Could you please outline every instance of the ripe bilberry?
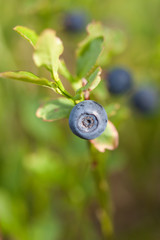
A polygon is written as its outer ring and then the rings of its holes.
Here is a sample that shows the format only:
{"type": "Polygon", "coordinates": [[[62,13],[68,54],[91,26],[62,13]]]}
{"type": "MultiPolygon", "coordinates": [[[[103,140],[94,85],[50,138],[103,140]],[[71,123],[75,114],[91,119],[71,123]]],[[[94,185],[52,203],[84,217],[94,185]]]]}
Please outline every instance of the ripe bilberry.
{"type": "Polygon", "coordinates": [[[70,13],[66,14],[65,18],[64,19],[64,26],[65,30],[69,31],[70,32],[79,32],[84,30],[86,26],[87,22],[86,15],[85,16],[84,12],[75,12],[77,11],[70,13]]]}
{"type": "Polygon", "coordinates": [[[107,73],[106,78],[107,83],[107,87],[110,93],[115,94],[122,94],[126,92],[131,89],[133,82],[131,74],[129,72],[122,68],[115,68],[107,73]]]}
{"type": "Polygon", "coordinates": [[[137,92],[136,91],[132,97],[131,102],[135,109],[142,113],[149,114],[153,112],[156,108],[158,101],[156,92],[152,89],[146,88],[141,88],[143,89],[139,89],[137,92]]]}
{"type": "Polygon", "coordinates": [[[94,101],[90,100],[86,100],[77,104],[72,110],[69,117],[69,125],[73,133],[81,138],[90,140],[96,138],[102,134],[102,133],[105,129],[107,125],[108,118],[104,108],[101,105],[94,101]]]}

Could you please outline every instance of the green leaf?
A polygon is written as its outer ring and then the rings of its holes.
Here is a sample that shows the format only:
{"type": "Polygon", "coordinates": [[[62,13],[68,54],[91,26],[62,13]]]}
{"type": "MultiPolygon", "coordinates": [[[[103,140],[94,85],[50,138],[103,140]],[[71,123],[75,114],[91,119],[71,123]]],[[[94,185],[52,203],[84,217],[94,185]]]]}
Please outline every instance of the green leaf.
{"type": "Polygon", "coordinates": [[[0,73],[0,77],[7,78],[15,80],[27,82],[32,83],[43,86],[51,88],[55,88],[54,83],[49,81],[48,80],[44,78],[40,78],[35,75],[32,73],[30,72],[20,71],[18,72],[6,72],[0,73]]]}
{"type": "Polygon", "coordinates": [[[50,29],[46,29],[46,30],[42,32],[42,33],[38,39],[37,43],[35,47],[35,51],[33,57],[35,64],[39,67],[43,66],[47,68],[52,74],[55,80],[57,80],[58,76],[58,68],[60,64],[59,56],[63,53],[63,46],[62,42],[56,35],[55,31],[54,31],[50,29]]]}
{"type": "Polygon", "coordinates": [[[41,118],[46,121],[52,121],[60,119],[69,117],[69,115],[71,111],[74,106],[73,102],[70,101],[70,100],[63,98],[58,98],[60,99],[53,100],[48,102],[42,106],[37,110],[36,115],[39,118],[41,118]]]}
{"type": "Polygon", "coordinates": [[[105,130],[98,138],[91,140],[90,141],[99,152],[105,152],[106,149],[111,150],[113,150],[118,147],[119,141],[119,136],[117,131],[114,125],[109,121],[108,120],[107,126],[105,130]]]}
{"type": "Polygon", "coordinates": [[[28,41],[29,41],[30,45],[31,44],[34,48],[36,44],[38,39],[38,35],[32,30],[26,27],[21,26],[17,26],[13,29],[18,33],[28,41]]]}
{"type": "Polygon", "coordinates": [[[77,90],[77,94],[75,95],[79,95],[81,92],[86,91],[91,91],[95,88],[97,87],[101,80],[100,73],[101,75],[101,68],[99,67],[97,68],[96,69],[88,78],[86,78],[87,83],[86,84],[86,85],[77,90]]]}
{"type": "Polygon", "coordinates": [[[98,60],[98,64],[103,65],[104,65],[108,64],[110,60],[113,55],[119,54],[125,49],[126,43],[126,39],[122,31],[121,30],[117,30],[104,27],[100,22],[94,22],[90,24],[89,24],[87,28],[87,32],[88,34],[86,38],[79,44],[78,55],[80,51],[81,52],[90,41],[98,37],[103,36],[104,40],[104,49],[102,53],[100,58],[98,60]]]}
{"type": "Polygon", "coordinates": [[[89,73],[96,63],[99,56],[102,50],[103,44],[103,37],[100,36],[88,42],[83,48],[79,50],[78,54],[77,65],[77,74],[79,78],[86,77],[87,74],[89,73]]]}

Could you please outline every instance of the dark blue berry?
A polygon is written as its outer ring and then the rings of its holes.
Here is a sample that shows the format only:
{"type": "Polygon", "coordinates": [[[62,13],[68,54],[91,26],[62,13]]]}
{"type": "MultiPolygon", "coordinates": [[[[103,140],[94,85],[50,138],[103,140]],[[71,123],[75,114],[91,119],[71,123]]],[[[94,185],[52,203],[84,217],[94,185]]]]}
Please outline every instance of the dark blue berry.
{"type": "Polygon", "coordinates": [[[84,12],[74,12],[70,13],[66,14],[66,15],[64,19],[64,24],[65,30],[69,31],[70,32],[80,32],[84,30],[87,24],[87,20],[86,16],[84,12]]]}
{"type": "Polygon", "coordinates": [[[132,97],[132,104],[139,112],[147,114],[153,113],[157,106],[158,101],[156,92],[152,89],[146,88],[142,88],[144,89],[139,89],[132,97]]]}
{"type": "Polygon", "coordinates": [[[126,92],[132,88],[133,81],[132,78],[131,74],[127,71],[121,68],[116,68],[108,72],[108,73],[106,77],[107,82],[107,86],[110,93],[115,94],[122,94],[126,92]]]}
{"type": "Polygon", "coordinates": [[[107,121],[108,121],[107,115],[104,109],[101,105],[94,101],[89,100],[85,100],[77,104],[72,110],[69,117],[69,125],[73,133],[79,137],[85,139],[89,140],[94,139],[101,135],[102,133],[105,129],[107,125],[107,121]]]}

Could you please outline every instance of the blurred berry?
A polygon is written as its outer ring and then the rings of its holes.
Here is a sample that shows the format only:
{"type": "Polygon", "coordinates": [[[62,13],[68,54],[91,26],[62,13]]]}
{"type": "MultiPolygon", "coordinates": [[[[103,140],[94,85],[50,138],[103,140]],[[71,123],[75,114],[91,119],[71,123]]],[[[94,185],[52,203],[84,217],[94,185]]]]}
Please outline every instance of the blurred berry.
{"type": "Polygon", "coordinates": [[[74,12],[66,14],[65,18],[64,19],[64,27],[66,31],[71,32],[80,32],[84,30],[85,30],[85,28],[87,24],[87,18],[84,12],[80,12],[76,11],[78,12],[74,12]]]}
{"type": "Polygon", "coordinates": [[[131,74],[129,72],[122,68],[116,68],[110,71],[109,71],[106,77],[107,85],[107,89],[108,87],[109,92],[116,95],[117,94],[121,94],[125,93],[132,88],[133,82],[131,74]]]}
{"type": "Polygon", "coordinates": [[[135,109],[142,113],[147,114],[153,113],[157,106],[158,102],[158,98],[156,92],[152,89],[146,88],[142,88],[144,89],[139,89],[132,97],[132,98],[131,102],[135,109]]]}

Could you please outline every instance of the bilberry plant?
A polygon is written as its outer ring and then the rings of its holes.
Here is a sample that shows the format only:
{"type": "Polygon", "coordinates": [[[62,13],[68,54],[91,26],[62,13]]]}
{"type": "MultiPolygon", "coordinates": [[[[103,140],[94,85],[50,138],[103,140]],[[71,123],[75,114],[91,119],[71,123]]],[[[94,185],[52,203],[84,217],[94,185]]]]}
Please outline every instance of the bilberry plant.
{"type": "MultiPolygon", "coordinates": [[[[103,107],[98,103],[90,99],[90,94],[98,85],[101,81],[101,66],[107,65],[110,58],[109,57],[122,51],[124,47],[124,39],[123,34],[119,31],[112,30],[104,27],[99,23],[93,22],[87,26],[88,35],[86,37],[79,45],[76,52],[76,74],[72,75],[69,71],[61,55],[62,55],[64,49],[62,41],[56,36],[56,32],[51,29],[46,29],[39,35],[32,30],[26,27],[20,26],[15,27],[14,30],[27,40],[33,46],[33,59],[36,66],[46,68],[50,73],[52,80],[49,80],[45,77],[36,75],[30,72],[24,71],[20,71],[14,72],[12,71],[0,73],[0,78],[5,78],[32,83],[48,88],[57,93],[60,97],[45,103],[38,108],[36,115],[46,121],[53,121],[65,118],[69,118],[69,125],[73,133],[81,138],[89,140],[88,143],[89,145],[93,163],[99,160],[95,160],[95,154],[92,153],[96,149],[103,153],[106,149],[113,150],[118,146],[118,132],[112,123],[108,119],[110,116],[116,113],[117,109],[116,105],[114,104],[107,105],[103,107]],[[61,75],[69,81],[74,91],[73,95],[66,90],[61,80],[60,75],[61,75]]],[[[109,212],[104,204],[103,198],[106,199],[106,194],[108,197],[108,188],[101,188],[103,182],[104,187],[105,175],[102,179],[102,175],[99,171],[99,168],[94,169],[94,177],[98,191],[100,203],[100,220],[104,236],[110,236],[113,230],[109,212]]],[[[72,22],[74,16],[70,17],[71,23],[76,25],[69,28],[75,30],[81,27],[80,19],[72,22]]],[[[122,84],[124,90],[129,86],[121,80],[118,85],[122,84]]],[[[120,73],[129,81],[131,77],[124,73],[120,73]]],[[[100,160],[98,164],[102,164],[100,160]]],[[[68,28],[69,26],[69,19],[68,22],[68,28]]]]}

